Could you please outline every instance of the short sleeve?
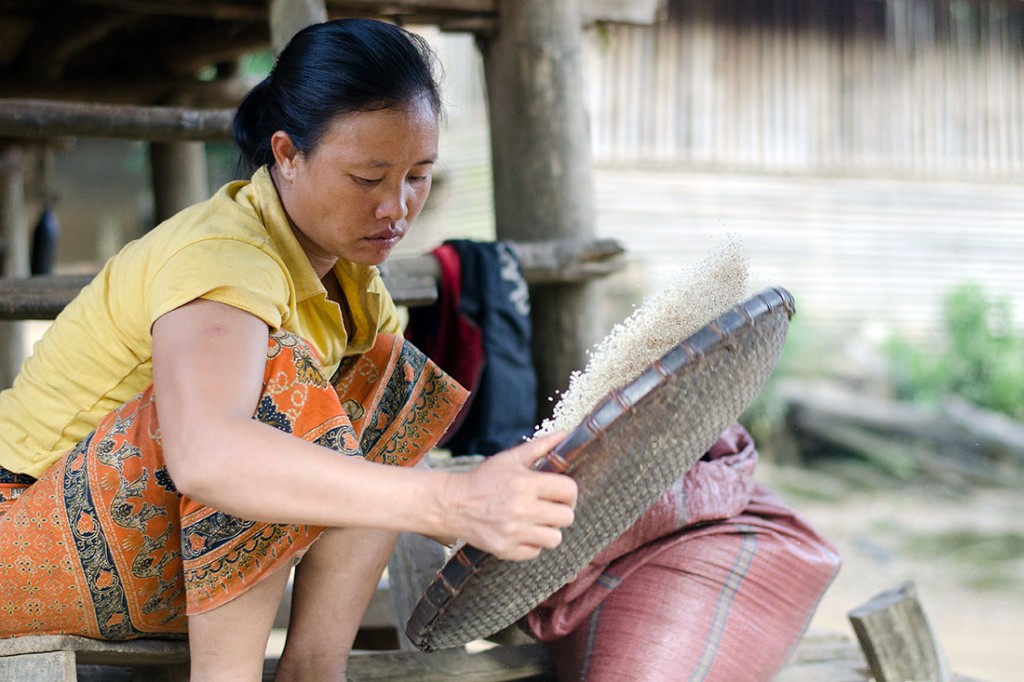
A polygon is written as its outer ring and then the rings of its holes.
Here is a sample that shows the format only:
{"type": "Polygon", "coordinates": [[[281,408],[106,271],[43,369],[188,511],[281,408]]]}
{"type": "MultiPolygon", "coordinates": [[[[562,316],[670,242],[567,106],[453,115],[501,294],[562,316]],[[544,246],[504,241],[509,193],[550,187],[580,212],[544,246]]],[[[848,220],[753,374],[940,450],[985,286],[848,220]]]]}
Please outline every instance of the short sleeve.
{"type": "Polygon", "coordinates": [[[150,324],[166,313],[197,298],[217,301],[243,310],[261,319],[272,329],[279,329],[289,313],[292,293],[289,279],[281,262],[256,246],[240,240],[216,238],[190,244],[173,255],[161,266],[149,284],[147,296],[147,312],[150,324]]]}

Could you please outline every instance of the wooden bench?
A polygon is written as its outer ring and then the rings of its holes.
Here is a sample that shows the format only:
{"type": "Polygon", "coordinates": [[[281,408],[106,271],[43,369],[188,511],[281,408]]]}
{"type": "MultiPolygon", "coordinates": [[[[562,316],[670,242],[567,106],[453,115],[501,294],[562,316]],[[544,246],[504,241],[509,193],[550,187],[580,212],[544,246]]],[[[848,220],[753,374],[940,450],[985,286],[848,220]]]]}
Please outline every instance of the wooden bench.
{"type": "Polygon", "coordinates": [[[189,680],[188,645],[186,640],[160,640],[154,639],[117,642],[108,642],[67,635],[47,635],[22,637],[0,640],[0,680],[35,682],[74,682],[78,680],[102,679],[106,682],[118,679],[158,682],[183,682],[189,680]]]}
{"type": "MultiPolygon", "coordinates": [[[[939,643],[935,639],[911,583],[882,593],[849,613],[861,645],[847,634],[828,631],[809,631],[774,682],[892,682],[910,679],[949,682],[978,682],[947,670],[939,643]]],[[[0,640],[0,680],[30,680],[34,682],[127,682],[132,681],[175,682],[188,679],[186,641],[140,640],[125,642],[101,642],[73,636],[38,636],[0,640]]],[[[428,654],[412,650],[356,651],[350,660],[348,677],[351,682],[379,680],[429,682],[458,679],[463,682],[500,682],[508,680],[555,680],[553,665],[545,646],[534,643],[490,645],[479,643],[476,647],[457,648],[428,654]]],[[[389,601],[380,596],[365,624],[380,627],[389,601]]],[[[263,680],[272,681],[278,660],[270,656],[265,663],[263,680]]],[[[394,626],[400,631],[400,618],[392,614],[394,626]]]]}

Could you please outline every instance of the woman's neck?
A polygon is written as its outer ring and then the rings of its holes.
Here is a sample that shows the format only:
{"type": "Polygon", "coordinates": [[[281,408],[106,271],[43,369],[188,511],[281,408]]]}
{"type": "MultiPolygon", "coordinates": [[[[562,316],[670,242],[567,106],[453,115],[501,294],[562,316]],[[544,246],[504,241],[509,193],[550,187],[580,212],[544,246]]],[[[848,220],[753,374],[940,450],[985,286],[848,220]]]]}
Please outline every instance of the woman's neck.
{"type": "Polygon", "coordinates": [[[291,230],[314,270],[318,279],[322,281],[330,274],[338,259],[337,257],[323,252],[312,243],[295,223],[288,211],[287,202],[281,192],[281,180],[278,176],[279,172],[276,165],[270,168],[270,175],[291,230]]]}

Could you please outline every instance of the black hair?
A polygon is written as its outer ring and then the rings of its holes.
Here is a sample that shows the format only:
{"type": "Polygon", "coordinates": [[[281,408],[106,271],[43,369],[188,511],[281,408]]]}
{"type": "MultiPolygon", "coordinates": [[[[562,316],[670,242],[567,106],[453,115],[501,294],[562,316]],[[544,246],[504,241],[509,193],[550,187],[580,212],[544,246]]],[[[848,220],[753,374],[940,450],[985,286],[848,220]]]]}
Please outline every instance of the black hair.
{"type": "Polygon", "coordinates": [[[439,117],[443,113],[435,53],[423,38],[392,24],[368,19],[344,19],[310,25],[297,33],[278,57],[270,74],[244,97],[233,119],[233,136],[250,170],[275,163],[269,140],[278,129],[286,132],[299,152],[309,154],[315,149],[334,118],[347,113],[405,107],[423,97],[439,117]]]}

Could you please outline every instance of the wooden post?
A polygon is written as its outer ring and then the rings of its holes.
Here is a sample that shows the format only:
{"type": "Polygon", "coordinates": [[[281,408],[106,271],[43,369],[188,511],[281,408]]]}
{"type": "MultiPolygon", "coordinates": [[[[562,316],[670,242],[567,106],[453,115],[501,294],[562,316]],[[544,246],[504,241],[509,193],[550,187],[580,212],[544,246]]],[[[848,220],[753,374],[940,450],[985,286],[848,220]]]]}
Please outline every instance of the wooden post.
{"type": "MultiPolygon", "coordinates": [[[[582,245],[596,236],[588,121],[583,105],[583,64],[580,10],[577,0],[519,0],[501,3],[497,34],[480,37],[487,83],[492,149],[497,238],[512,240],[564,240],[582,245]]],[[[534,351],[541,411],[549,408],[546,398],[565,388],[571,371],[585,367],[586,353],[597,340],[597,300],[591,283],[531,286],[534,351]]]]}
{"type": "MultiPolygon", "coordinates": [[[[12,145],[0,149],[0,233],[5,253],[4,278],[20,278],[29,276],[29,237],[25,203],[24,180],[24,155],[21,147],[12,145]]],[[[0,388],[10,387],[21,366],[24,354],[24,323],[13,321],[0,323],[0,388]]]]}
{"type": "Polygon", "coordinates": [[[150,142],[150,159],[154,197],[155,224],[159,223],[185,208],[208,198],[208,175],[204,142],[150,142]]]}
{"type": "Polygon", "coordinates": [[[275,53],[279,54],[295,34],[300,30],[312,24],[327,21],[326,0],[269,0],[269,17],[272,46],[275,53]]]}

